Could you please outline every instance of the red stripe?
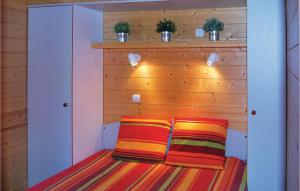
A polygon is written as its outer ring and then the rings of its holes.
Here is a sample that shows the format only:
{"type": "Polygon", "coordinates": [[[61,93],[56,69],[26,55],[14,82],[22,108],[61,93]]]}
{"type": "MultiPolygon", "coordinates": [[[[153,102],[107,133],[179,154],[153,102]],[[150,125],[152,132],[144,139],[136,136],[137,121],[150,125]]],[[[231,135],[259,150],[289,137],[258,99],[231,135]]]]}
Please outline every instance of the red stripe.
{"type": "Polygon", "coordinates": [[[61,172],[56,175],[51,177],[36,185],[30,188],[30,191],[38,191],[46,189],[50,185],[54,184],[61,179],[70,174],[73,173],[86,165],[91,162],[95,161],[95,159],[102,155],[108,154],[108,151],[106,150],[102,150],[104,151],[99,151],[99,152],[93,155],[73,166],[61,172]]]}
{"type": "Polygon", "coordinates": [[[233,181],[232,188],[234,190],[238,190],[240,186],[240,184],[242,181],[243,176],[245,167],[245,163],[241,162],[243,161],[238,162],[237,160],[238,166],[238,167],[234,173],[235,173],[233,181]]]}
{"type": "Polygon", "coordinates": [[[148,190],[151,191],[155,191],[159,190],[159,189],[165,182],[176,169],[177,168],[170,168],[167,170],[165,170],[163,174],[159,174],[158,176],[159,178],[154,181],[156,182],[151,185],[151,189],[148,190]]]}
{"type": "Polygon", "coordinates": [[[220,156],[224,156],[225,154],[225,150],[214,148],[202,146],[183,145],[181,145],[171,144],[170,149],[172,151],[177,151],[196,153],[202,153],[216,155],[220,156]]]}
{"type": "Polygon", "coordinates": [[[169,129],[161,128],[162,127],[148,126],[137,126],[121,125],[119,132],[118,139],[126,139],[143,140],[147,141],[148,140],[160,142],[167,142],[170,131],[169,129]]]}
{"type": "Polygon", "coordinates": [[[212,182],[213,178],[214,178],[215,174],[217,171],[212,169],[204,169],[206,170],[202,170],[196,179],[193,183],[193,184],[190,188],[190,190],[208,190],[209,187],[212,182]],[[200,188],[202,189],[199,189],[200,188]]]}
{"type": "Polygon", "coordinates": [[[115,184],[110,188],[108,190],[116,191],[117,190],[125,190],[130,186],[138,179],[142,176],[145,171],[149,170],[152,165],[151,164],[143,163],[139,163],[138,166],[135,167],[134,170],[130,171],[126,176],[119,181],[117,182],[119,183],[115,184]]]}
{"type": "Polygon", "coordinates": [[[221,125],[226,128],[228,127],[228,120],[224,119],[207,118],[203,118],[199,117],[200,118],[184,117],[175,117],[175,122],[179,122],[183,121],[181,122],[187,121],[185,122],[193,121],[198,122],[196,121],[200,122],[204,122],[212,124],[217,124],[221,125]]]}
{"type": "Polygon", "coordinates": [[[214,132],[208,131],[200,131],[192,130],[194,131],[188,130],[174,130],[173,135],[174,136],[188,136],[192,137],[190,136],[201,137],[205,137],[210,138],[208,137],[217,138],[221,140],[225,140],[227,134],[222,134],[214,132]]]}
{"type": "MultiPolygon", "coordinates": [[[[222,169],[224,168],[224,164],[225,158],[224,159],[220,157],[221,158],[206,158],[210,156],[208,154],[205,158],[200,156],[196,158],[195,157],[185,156],[180,156],[169,153],[168,155],[165,163],[168,164],[172,165],[176,164],[178,166],[194,167],[198,167],[202,166],[203,168],[222,169]]],[[[210,155],[213,157],[215,157],[215,155],[210,155]]]]}
{"type": "Polygon", "coordinates": [[[133,156],[133,157],[136,156],[151,158],[155,158],[160,157],[158,158],[165,157],[165,152],[161,153],[162,152],[157,152],[145,151],[141,152],[134,150],[120,149],[116,148],[113,154],[113,156],[117,156],[122,155],[130,157],[133,156]]]}

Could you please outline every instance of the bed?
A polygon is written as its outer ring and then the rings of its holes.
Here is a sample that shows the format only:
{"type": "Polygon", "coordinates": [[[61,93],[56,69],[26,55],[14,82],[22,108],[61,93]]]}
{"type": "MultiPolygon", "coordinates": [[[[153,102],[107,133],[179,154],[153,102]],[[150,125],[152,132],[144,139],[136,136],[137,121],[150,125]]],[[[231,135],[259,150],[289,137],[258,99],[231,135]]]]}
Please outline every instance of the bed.
{"type": "Polygon", "coordinates": [[[175,190],[182,191],[189,190],[206,191],[210,190],[221,191],[240,191],[247,190],[247,168],[245,162],[237,158],[225,156],[225,149],[228,125],[228,121],[223,119],[197,118],[175,117],[173,122],[167,119],[137,116],[123,116],[121,122],[115,147],[111,150],[102,150],[79,163],[48,179],[29,189],[30,191],[41,190],[61,191],[76,190],[80,191],[87,190],[110,190],[114,191],[133,190],[143,191],[148,190],[175,190]]]}
{"type": "Polygon", "coordinates": [[[221,191],[226,190],[230,191],[247,190],[246,180],[247,178],[247,170],[245,162],[237,158],[229,157],[226,160],[224,170],[218,170],[199,168],[176,167],[164,164],[159,164],[136,162],[132,162],[117,160],[112,157],[112,150],[104,150],[95,154],[74,166],[40,183],[29,189],[30,191],[45,190],[59,191],[76,190],[112,190],[116,191],[127,190],[192,190],[203,191],[212,190],[221,191]]]}

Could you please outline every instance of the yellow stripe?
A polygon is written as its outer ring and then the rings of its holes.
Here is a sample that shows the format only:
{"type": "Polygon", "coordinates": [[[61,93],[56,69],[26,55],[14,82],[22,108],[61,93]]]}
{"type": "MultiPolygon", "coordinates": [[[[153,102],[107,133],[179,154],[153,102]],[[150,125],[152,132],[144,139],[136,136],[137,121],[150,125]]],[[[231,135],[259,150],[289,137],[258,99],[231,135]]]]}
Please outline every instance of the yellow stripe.
{"type": "MultiPolygon", "coordinates": [[[[121,165],[122,162],[120,161],[118,161],[107,168],[102,172],[93,177],[86,182],[78,188],[77,187],[76,191],[84,191],[93,184],[97,182],[97,180],[98,180],[114,170],[115,169],[120,165],[121,165]]],[[[62,188],[61,190],[57,190],[59,191],[63,190],[62,188]]],[[[67,190],[66,188],[65,190],[67,190]]]]}
{"type": "Polygon", "coordinates": [[[113,184],[117,182],[115,181],[120,181],[122,176],[123,176],[132,170],[133,170],[133,168],[138,164],[136,163],[129,163],[128,165],[123,168],[123,169],[119,171],[114,175],[108,179],[96,188],[95,189],[95,190],[99,190],[100,191],[105,190],[109,187],[113,185],[113,184]]]}
{"type": "Polygon", "coordinates": [[[226,129],[220,125],[215,124],[211,124],[195,123],[180,122],[176,122],[175,125],[175,130],[191,130],[206,131],[210,131],[226,135],[226,129]]]}
{"type": "MultiPolygon", "coordinates": [[[[214,186],[213,191],[218,191],[221,183],[223,183],[221,182],[225,180],[223,180],[226,172],[226,170],[222,170],[219,175],[214,186]]],[[[227,168],[228,163],[226,161],[224,169],[228,169],[227,168]]]]}
{"type": "Polygon", "coordinates": [[[156,144],[167,145],[167,143],[165,142],[160,141],[148,140],[134,139],[118,139],[118,141],[128,142],[132,142],[147,143],[152,143],[156,144]]]}
{"type": "Polygon", "coordinates": [[[213,189],[213,191],[217,191],[221,189],[219,188],[221,183],[220,179],[221,180],[223,180],[224,174],[225,174],[224,171],[222,171],[217,179],[213,189]]]}
{"type": "MultiPolygon", "coordinates": [[[[146,184],[150,184],[151,181],[151,183],[155,182],[153,180],[153,176],[156,177],[157,177],[164,173],[161,170],[161,166],[165,164],[157,164],[153,170],[148,173],[150,174],[148,174],[142,179],[141,180],[138,184],[131,189],[131,191],[135,191],[142,190],[142,189],[146,184]],[[153,175],[158,175],[156,176],[153,175]]],[[[169,168],[164,168],[166,169],[162,169],[165,170],[169,168]]]]}
{"type": "Polygon", "coordinates": [[[175,189],[179,191],[184,190],[188,190],[188,189],[191,185],[191,184],[194,180],[197,175],[201,170],[202,169],[191,168],[193,169],[189,169],[189,170],[183,179],[180,182],[182,183],[175,189]]]}
{"type": "Polygon", "coordinates": [[[159,144],[155,143],[148,143],[140,142],[128,141],[124,141],[118,140],[117,143],[116,148],[119,149],[137,150],[144,151],[144,150],[148,151],[157,152],[165,152],[166,148],[166,145],[159,144]]]}
{"type": "Polygon", "coordinates": [[[169,130],[170,128],[171,127],[166,125],[160,124],[154,124],[144,123],[140,122],[138,123],[134,122],[136,123],[131,122],[133,123],[127,122],[122,122],[122,125],[133,126],[141,126],[145,127],[149,126],[153,128],[153,127],[157,128],[161,128],[169,130]]]}
{"type": "Polygon", "coordinates": [[[124,123],[129,122],[148,122],[152,123],[150,122],[158,123],[167,124],[165,125],[171,126],[171,123],[166,120],[152,119],[144,119],[128,118],[122,118],[122,121],[126,122],[124,123]]]}

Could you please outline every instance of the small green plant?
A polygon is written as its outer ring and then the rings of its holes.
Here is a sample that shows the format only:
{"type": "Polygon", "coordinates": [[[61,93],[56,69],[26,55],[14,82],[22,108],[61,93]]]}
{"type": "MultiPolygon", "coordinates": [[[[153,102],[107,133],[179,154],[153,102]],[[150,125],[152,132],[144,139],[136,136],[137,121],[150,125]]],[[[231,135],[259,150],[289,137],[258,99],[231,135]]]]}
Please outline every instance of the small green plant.
{"type": "Polygon", "coordinates": [[[220,31],[224,30],[224,23],[219,20],[220,19],[214,18],[210,18],[209,20],[208,18],[203,26],[203,30],[207,31],[205,32],[216,31],[220,31]]]}
{"type": "Polygon", "coordinates": [[[130,26],[128,22],[125,22],[121,21],[117,23],[114,27],[115,32],[118,33],[129,33],[130,31],[130,26]]]}
{"type": "Polygon", "coordinates": [[[165,19],[160,21],[159,22],[157,25],[157,29],[155,30],[159,33],[166,31],[174,33],[175,31],[176,33],[177,28],[176,30],[176,25],[173,21],[165,19]]]}

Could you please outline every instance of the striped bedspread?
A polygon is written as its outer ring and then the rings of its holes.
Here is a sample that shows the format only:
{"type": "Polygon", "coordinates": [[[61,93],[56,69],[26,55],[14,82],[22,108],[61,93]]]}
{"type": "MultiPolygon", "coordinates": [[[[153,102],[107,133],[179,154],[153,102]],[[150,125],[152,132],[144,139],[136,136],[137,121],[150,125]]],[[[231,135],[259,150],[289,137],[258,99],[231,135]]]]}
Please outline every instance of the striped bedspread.
{"type": "Polygon", "coordinates": [[[112,151],[100,151],[100,152],[92,156],[72,167],[52,177],[29,189],[30,191],[41,190],[55,190],[59,191],[76,190],[99,190],[97,191],[108,190],[118,191],[127,190],[137,190],[141,191],[148,190],[174,190],[183,191],[187,190],[204,191],[210,190],[221,191],[232,191],[247,190],[246,180],[247,172],[246,164],[241,160],[234,158],[227,158],[224,170],[218,170],[194,168],[188,168],[164,165],[165,164],[155,164],[128,162],[112,159],[112,151]]]}

